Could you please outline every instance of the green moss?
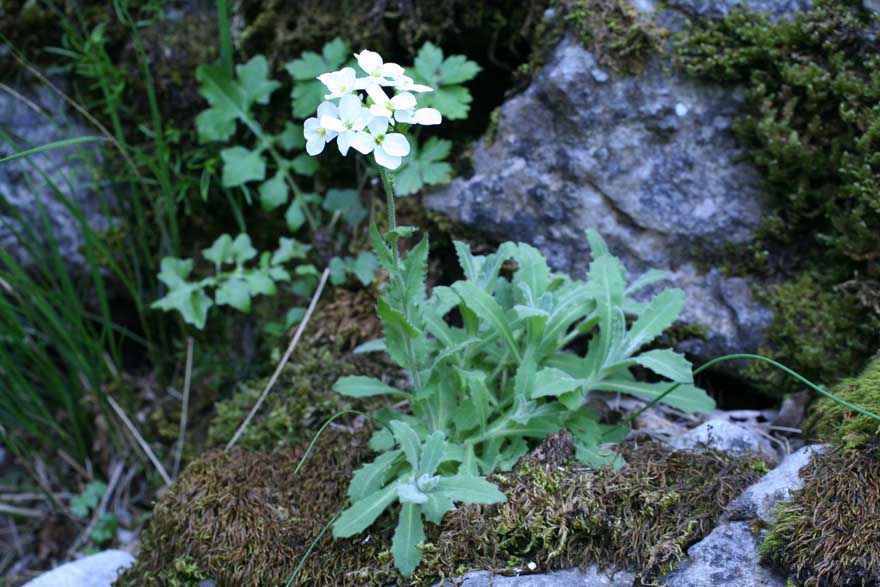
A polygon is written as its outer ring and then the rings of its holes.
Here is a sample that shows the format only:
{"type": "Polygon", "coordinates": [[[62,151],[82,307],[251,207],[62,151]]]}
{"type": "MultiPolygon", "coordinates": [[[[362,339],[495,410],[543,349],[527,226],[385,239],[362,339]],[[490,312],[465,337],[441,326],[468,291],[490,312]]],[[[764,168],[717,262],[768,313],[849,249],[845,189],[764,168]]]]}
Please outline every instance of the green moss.
{"type": "Polygon", "coordinates": [[[762,560],[781,569],[792,577],[792,584],[819,587],[865,587],[880,584],[880,545],[877,522],[880,518],[880,446],[876,442],[857,449],[837,448],[817,457],[800,472],[805,486],[793,494],[792,501],[781,508],[776,522],[764,539],[761,549],[762,560]]]}
{"type": "MultiPolygon", "coordinates": [[[[329,348],[301,345],[283,370],[257,415],[238,441],[239,445],[250,449],[267,451],[278,448],[294,446],[309,438],[324,422],[338,411],[355,407],[364,408],[364,402],[354,404],[332,392],[332,385],[340,376],[360,374],[381,375],[367,368],[368,363],[352,359],[346,362],[329,348]]],[[[266,377],[242,383],[230,398],[217,403],[215,416],[211,422],[208,435],[210,445],[222,445],[230,440],[263,391],[270,377],[266,377]]],[[[317,319],[315,324],[319,326],[324,323],[317,319]]]]}
{"type": "Polygon", "coordinates": [[[647,58],[661,50],[668,35],[667,31],[642,18],[632,3],[627,0],[578,0],[573,2],[564,2],[562,6],[564,10],[564,22],[578,37],[584,46],[592,52],[600,63],[618,71],[630,73],[640,71],[647,58]]]}
{"type": "Polygon", "coordinates": [[[400,62],[408,61],[402,56],[412,56],[424,41],[430,41],[452,52],[464,53],[472,57],[486,55],[498,56],[506,52],[516,53],[527,47],[549,1],[524,2],[514,0],[474,3],[467,0],[414,0],[405,4],[391,4],[353,0],[299,0],[295,2],[244,0],[239,11],[246,23],[240,41],[252,52],[270,53],[285,61],[305,50],[315,50],[334,37],[346,39],[356,48],[368,47],[400,62]]]}
{"type": "MultiPolygon", "coordinates": [[[[433,585],[439,577],[455,576],[474,568],[497,569],[535,562],[542,571],[581,564],[630,565],[646,581],[667,571],[691,544],[702,538],[712,527],[727,502],[758,477],[748,459],[734,460],[713,452],[695,454],[670,451],[653,443],[626,444],[622,450],[629,463],[619,472],[591,470],[572,460],[572,444],[565,433],[550,438],[512,472],[493,477],[509,498],[507,503],[494,506],[466,506],[447,515],[441,528],[428,525],[423,562],[411,581],[404,581],[394,570],[390,547],[394,524],[389,516],[381,517],[367,534],[346,540],[322,539],[304,566],[298,585],[433,585]]],[[[283,449],[267,455],[236,448],[228,453],[212,452],[191,464],[157,506],[136,565],[123,576],[116,587],[159,587],[158,578],[170,562],[185,553],[219,587],[257,587],[283,585],[318,532],[343,504],[350,474],[368,454],[366,429],[350,433],[340,428],[323,436],[298,476],[293,474],[303,450],[283,449]]]]}
{"type": "Polygon", "coordinates": [[[818,2],[815,8],[788,21],[770,23],[766,17],[737,8],[726,18],[686,33],[676,43],[677,60],[690,74],[720,82],[746,84],[748,113],[737,123],[735,131],[748,150],[751,159],[763,172],[767,189],[776,205],[766,227],[770,236],[790,243],[809,236],[859,265],[880,255],[880,205],[875,197],[880,187],[880,110],[876,106],[880,97],[880,49],[867,31],[869,17],[855,6],[859,3],[828,0],[818,2]]]}
{"type": "MultiPolygon", "coordinates": [[[[761,292],[756,297],[774,312],[774,321],[768,331],[768,344],[759,352],[789,364],[804,376],[814,381],[832,383],[855,372],[880,345],[880,316],[864,310],[858,301],[835,288],[833,282],[828,284],[828,275],[811,270],[761,292]]],[[[749,374],[763,383],[769,393],[780,394],[797,390],[796,383],[778,370],[762,363],[752,363],[748,368],[749,374]]]]}
{"type": "MultiPolygon", "coordinates": [[[[787,281],[760,294],[777,316],[765,351],[808,377],[829,384],[854,373],[880,345],[880,305],[872,294],[880,269],[880,154],[880,48],[869,32],[871,18],[855,0],[819,0],[813,10],[772,24],[767,17],[737,7],[725,20],[706,22],[678,36],[673,52],[678,63],[692,75],[724,84],[743,85],[746,89],[746,111],[733,128],[749,157],[762,173],[768,198],[768,210],[759,236],[744,267],[734,267],[731,271],[783,275],[787,281]],[[777,251],[796,248],[798,264],[794,266],[777,251]]],[[[762,365],[751,370],[771,392],[792,391],[792,387],[762,365]]]]}
{"type": "MultiPolygon", "coordinates": [[[[768,342],[765,348],[760,349],[760,353],[790,364],[802,375],[813,381],[832,383],[855,372],[880,345],[880,317],[865,312],[858,301],[838,290],[833,282],[828,283],[828,276],[816,271],[809,271],[757,294],[757,298],[774,312],[774,320],[768,331],[768,342]]],[[[761,381],[768,391],[778,394],[795,391],[797,384],[776,369],[762,363],[752,363],[748,368],[749,374],[761,381]]]]}
{"type": "MultiPolygon", "coordinates": [[[[811,406],[803,428],[806,435],[825,441],[844,444],[850,447],[858,446],[870,441],[880,439],[880,422],[869,417],[853,411],[828,398],[823,397],[811,406]]],[[[875,358],[860,376],[842,381],[833,388],[832,392],[840,398],[874,413],[880,413],[880,358],[875,358]]]]}

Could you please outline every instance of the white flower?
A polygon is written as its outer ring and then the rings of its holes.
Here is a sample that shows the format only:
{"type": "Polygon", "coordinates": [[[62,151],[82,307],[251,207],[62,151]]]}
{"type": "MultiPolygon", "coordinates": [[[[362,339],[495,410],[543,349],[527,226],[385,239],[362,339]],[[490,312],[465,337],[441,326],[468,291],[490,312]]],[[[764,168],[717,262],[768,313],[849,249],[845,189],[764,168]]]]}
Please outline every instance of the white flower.
{"type": "Polygon", "coordinates": [[[358,54],[354,54],[357,60],[359,67],[368,75],[370,80],[380,85],[395,85],[398,78],[404,75],[404,70],[400,65],[393,63],[384,63],[382,57],[378,53],[367,50],[363,50],[358,54]]]}
{"type": "Polygon", "coordinates": [[[418,84],[415,84],[413,79],[410,76],[402,75],[396,78],[395,88],[402,91],[414,92],[418,93],[429,92],[435,91],[430,86],[418,84]]]}
{"type": "Polygon", "coordinates": [[[389,98],[381,87],[375,85],[367,88],[366,91],[374,103],[370,108],[370,114],[377,117],[389,118],[393,118],[397,111],[405,111],[413,109],[416,105],[416,100],[414,95],[407,92],[396,94],[393,98],[389,98]]]}
{"type": "Polygon", "coordinates": [[[412,108],[408,110],[400,110],[395,112],[395,119],[399,122],[408,124],[431,125],[436,125],[442,123],[442,117],[439,111],[433,108],[422,108],[416,109],[412,108]]]}
{"type": "Polygon", "coordinates": [[[325,95],[325,99],[329,100],[342,97],[362,88],[358,87],[359,82],[356,78],[356,71],[350,67],[346,67],[338,71],[322,74],[317,77],[328,89],[332,93],[325,95]]]}
{"type": "Polygon", "coordinates": [[[402,159],[410,153],[410,146],[405,136],[399,133],[387,133],[389,122],[387,118],[376,117],[370,122],[366,131],[357,132],[351,141],[351,147],[365,155],[372,152],[377,163],[391,170],[397,169],[401,165],[402,159]]]}
{"type": "Polygon", "coordinates": [[[331,102],[323,102],[318,108],[316,117],[309,118],[304,123],[304,136],[306,140],[306,150],[309,155],[314,156],[320,154],[327,143],[337,136],[337,131],[322,126],[321,119],[331,118],[335,118],[337,114],[337,106],[331,102]]]}
{"type": "Polygon", "coordinates": [[[363,130],[367,125],[370,119],[370,113],[363,105],[359,97],[353,94],[348,94],[339,99],[338,114],[333,116],[321,116],[319,119],[321,127],[337,132],[337,145],[342,156],[347,155],[351,141],[357,132],[363,130]]]}

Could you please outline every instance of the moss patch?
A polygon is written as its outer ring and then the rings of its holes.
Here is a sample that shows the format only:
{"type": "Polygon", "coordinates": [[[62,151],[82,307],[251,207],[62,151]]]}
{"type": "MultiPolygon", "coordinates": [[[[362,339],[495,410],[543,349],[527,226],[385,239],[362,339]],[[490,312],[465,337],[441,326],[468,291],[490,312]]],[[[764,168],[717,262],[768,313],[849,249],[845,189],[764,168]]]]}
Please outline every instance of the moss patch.
{"type": "Polygon", "coordinates": [[[560,4],[564,14],[563,21],[578,37],[584,46],[594,54],[598,62],[617,71],[632,73],[640,71],[647,58],[661,50],[669,32],[640,17],[637,10],[629,0],[565,0],[560,4]]]}
{"type": "MultiPolygon", "coordinates": [[[[850,447],[855,447],[880,438],[880,422],[851,410],[828,398],[823,397],[812,405],[804,425],[804,432],[809,436],[825,441],[844,444],[850,447]]],[[[880,358],[875,358],[859,377],[843,380],[831,390],[840,398],[874,413],[880,413],[880,358]]]]}
{"type": "MultiPolygon", "coordinates": [[[[277,448],[294,446],[309,438],[329,418],[339,411],[353,408],[364,409],[365,401],[352,402],[332,392],[332,386],[339,377],[350,375],[364,375],[381,376],[374,365],[363,357],[353,356],[343,360],[329,348],[306,345],[299,346],[267,397],[258,414],[240,438],[239,445],[255,450],[270,451],[277,448]]],[[[217,403],[216,412],[209,429],[209,445],[222,445],[228,442],[258,399],[270,378],[266,377],[242,383],[230,398],[217,403]]]]}
{"type": "Polygon", "coordinates": [[[777,523],[766,536],[761,549],[764,560],[784,570],[795,584],[816,587],[866,587],[880,584],[880,445],[874,443],[859,449],[839,448],[815,458],[801,473],[804,483],[804,488],[794,493],[792,501],[781,509],[777,523]]]}
{"type": "MultiPolygon", "coordinates": [[[[872,17],[854,0],[818,0],[812,10],[772,24],[767,17],[739,7],[723,20],[706,22],[678,36],[673,51],[677,61],[689,74],[716,82],[746,87],[746,111],[733,128],[751,160],[762,173],[769,202],[763,228],[752,250],[761,254],[760,263],[789,280],[763,293],[764,300],[778,317],[770,332],[770,348],[762,349],[811,378],[829,384],[854,373],[880,345],[880,313],[874,309],[872,285],[880,274],[880,110],[880,50],[871,31],[872,17]],[[797,264],[775,252],[781,249],[797,250],[797,264]]],[[[774,392],[792,391],[788,384],[761,365],[752,371],[774,392]]]]}
{"type": "MultiPolygon", "coordinates": [[[[761,353],[791,364],[804,376],[814,381],[832,383],[855,372],[880,345],[880,316],[864,310],[858,301],[829,282],[828,276],[816,271],[808,271],[759,293],[757,298],[774,312],[774,321],[768,332],[768,347],[760,349],[761,353]]],[[[786,375],[764,363],[750,363],[748,373],[762,382],[769,392],[776,395],[797,390],[799,385],[786,375]]]]}
{"type": "MultiPolygon", "coordinates": [[[[511,472],[493,477],[509,498],[507,503],[492,507],[467,506],[447,515],[441,528],[429,525],[422,565],[409,583],[394,572],[390,546],[393,522],[385,515],[364,535],[341,541],[326,536],[306,561],[298,585],[432,585],[439,577],[456,575],[475,567],[503,572],[534,561],[541,571],[596,562],[639,569],[645,582],[665,571],[710,530],[726,503],[758,477],[749,459],[733,460],[713,452],[697,453],[674,452],[652,443],[623,445],[628,465],[618,472],[591,470],[573,461],[571,442],[565,434],[553,436],[511,472]]],[[[229,453],[211,452],[189,466],[170,492],[161,499],[144,537],[143,552],[135,566],[117,582],[117,587],[159,587],[158,576],[173,561],[185,556],[220,587],[257,587],[283,585],[318,532],[344,503],[348,480],[357,464],[368,456],[366,429],[351,433],[341,430],[324,435],[298,477],[292,474],[303,450],[283,449],[267,455],[236,448],[229,453]]]]}

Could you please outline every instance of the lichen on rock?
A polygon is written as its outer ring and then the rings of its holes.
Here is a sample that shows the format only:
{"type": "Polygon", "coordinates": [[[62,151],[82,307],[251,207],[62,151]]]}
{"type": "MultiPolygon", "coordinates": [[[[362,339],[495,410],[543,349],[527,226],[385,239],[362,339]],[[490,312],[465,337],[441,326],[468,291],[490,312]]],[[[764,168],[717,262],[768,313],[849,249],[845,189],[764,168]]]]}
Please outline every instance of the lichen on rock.
{"type": "Polygon", "coordinates": [[[880,584],[880,444],[874,441],[858,449],[840,447],[814,458],[801,472],[805,487],[794,493],[793,500],[779,511],[777,521],[766,536],[761,548],[763,559],[787,572],[795,585],[813,587],[866,587],[880,584]]]}

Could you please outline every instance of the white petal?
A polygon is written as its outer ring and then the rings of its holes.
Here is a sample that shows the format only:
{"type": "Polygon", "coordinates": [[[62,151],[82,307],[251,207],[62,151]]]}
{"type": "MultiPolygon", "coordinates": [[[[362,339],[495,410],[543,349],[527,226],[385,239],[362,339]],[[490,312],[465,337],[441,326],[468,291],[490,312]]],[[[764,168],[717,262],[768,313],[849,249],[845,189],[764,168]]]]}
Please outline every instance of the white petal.
{"type": "Polygon", "coordinates": [[[370,107],[369,112],[372,117],[390,118],[392,116],[392,112],[383,106],[374,104],[370,107]]]}
{"type": "Polygon", "coordinates": [[[362,108],[361,102],[359,98],[352,94],[341,97],[338,108],[341,120],[348,122],[352,121],[358,117],[362,108]]]}
{"type": "Polygon", "coordinates": [[[353,89],[356,78],[356,71],[351,67],[345,67],[339,71],[338,82],[342,85],[347,86],[350,90],[353,89]]]}
{"type": "Polygon", "coordinates": [[[414,95],[408,92],[404,92],[394,96],[391,101],[394,110],[407,110],[416,106],[416,99],[414,95]]]}
{"type": "Polygon", "coordinates": [[[442,123],[442,117],[439,111],[433,108],[422,108],[415,111],[414,116],[416,123],[422,125],[436,125],[442,123]]]}
{"type": "Polygon", "coordinates": [[[355,54],[359,67],[368,74],[379,71],[383,63],[383,59],[378,53],[367,50],[362,50],[361,54],[355,54]]]}
{"type": "Polygon", "coordinates": [[[322,116],[320,119],[320,123],[323,128],[334,131],[339,132],[344,132],[346,128],[345,124],[340,120],[336,118],[327,116],[322,116]]]}
{"type": "Polygon", "coordinates": [[[315,116],[304,121],[304,135],[307,140],[311,136],[317,135],[317,129],[321,126],[318,120],[315,116]]]}
{"type": "Polygon", "coordinates": [[[377,163],[389,169],[393,170],[399,167],[402,161],[401,157],[391,155],[387,153],[381,148],[376,148],[374,151],[374,156],[377,163]]]}
{"type": "Polygon", "coordinates": [[[323,138],[319,137],[315,137],[308,140],[306,144],[306,150],[309,155],[314,156],[318,155],[324,150],[325,142],[323,138]]]}
{"type": "Polygon", "coordinates": [[[401,123],[410,124],[415,123],[415,119],[413,116],[413,110],[397,110],[394,115],[395,120],[401,123]]]}
{"type": "Polygon", "coordinates": [[[408,90],[413,91],[418,93],[431,92],[435,90],[431,87],[426,85],[415,84],[407,88],[408,90]]]}
{"type": "Polygon", "coordinates": [[[373,101],[375,105],[384,106],[391,101],[390,100],[387,95],[381,87],[374,84],[367,87],[366,91],[369,96],[373,101]]]}
{"type": "Polygon", "coordinates": [[[388,128],[389,122],[388,118],[377,117],[372,119],[368,125],[369,132],[374,136],[380,136],[385,134],[388,128]]]}
{"type": "Polygon", "coordinates": [[[332,91],[332,88],[334,84],[336,72],[327,72],[329,73],[324,73],[317,76],[317,79],[321,81],[326,87],[332,91]]]}
{"type": "Polygon", "coordinates": [[[337,145],[341,154],[345,157],[348,153],[351,142],[351,140],[355,133],[349,132],[340,133],[337,139],[337,145]]]}
{"type": "Polygon", "coordinates": [[[350,138],[350,146],[359,152],[365,155],[373,151],[375,144],[374,138],[369,133],[361,131],[353,134],[355,135],[350,138]]]}
{"type": "Polygon", "coordinates": [[[394,78],[404,75],[405,71],[404,68],[397,64],[389,62],[382,65],[380,69],[380,73],[383,77],[394,78]]]}
{"type": "Polygon", "coordinates": [[[317,111],[317,115],[318,119],[325,117],[331,117],[335,118],[338,117],[338,111],[337,107],[333,102],[325,101],[319,105],[317,111]]]}
{"type": "Polygon", "coordinates": [[[390,133],[385,135],[381,148],[390,155],[400,157],[407,156],[410,152],[410,146],[405,136],[399,133],[390,133]]]}

